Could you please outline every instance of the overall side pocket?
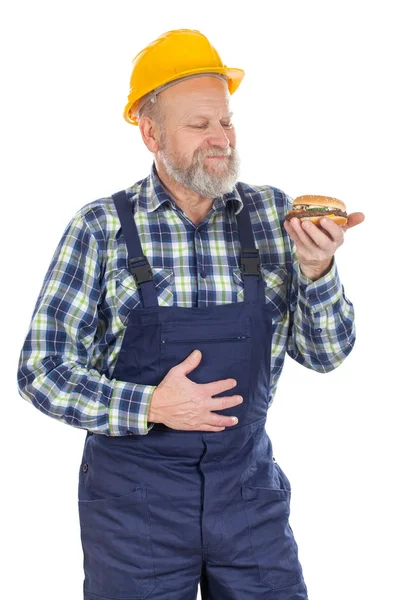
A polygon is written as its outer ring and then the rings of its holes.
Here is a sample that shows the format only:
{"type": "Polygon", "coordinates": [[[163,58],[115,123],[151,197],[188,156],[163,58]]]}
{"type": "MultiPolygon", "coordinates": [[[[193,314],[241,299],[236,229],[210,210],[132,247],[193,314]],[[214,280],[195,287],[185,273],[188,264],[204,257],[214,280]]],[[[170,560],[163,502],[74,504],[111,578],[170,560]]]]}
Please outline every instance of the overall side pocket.
{"type": "Polygon", "coordinates": [[[302,570],[298,559],[296,542],[289,524],[290,502],[290,491],[285,489],[259,488],[242,485],[242,496],[248,521],[250,540],[259,569],[261,581],[271,589],[276,590],[292,585],[300,581],[302,577],[302,570]]]}
{"type": "Polygon", "coordinates": [[[142,487],[122,496],[92,500],[78,500],[82,545],[84,553],[85,593],[93,594],[105,599],[120,600],[143,600],[155,586],[155,577],[150,535],[146,488],[142,487]]]}

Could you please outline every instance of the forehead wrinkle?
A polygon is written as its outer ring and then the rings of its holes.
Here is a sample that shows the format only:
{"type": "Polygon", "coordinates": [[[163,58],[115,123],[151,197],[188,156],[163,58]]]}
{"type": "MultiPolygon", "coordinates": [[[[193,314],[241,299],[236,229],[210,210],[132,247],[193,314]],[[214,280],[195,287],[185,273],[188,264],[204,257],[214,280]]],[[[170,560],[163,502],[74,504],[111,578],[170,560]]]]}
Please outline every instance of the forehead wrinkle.
{"type": "Polygon", "coordinates": [[[214,112],[224,112],[223,119],[226,115],[225,111],[229,111],[230,107],[230,97],[226,83],[214,78],[200,78],[182,82],[171,87],[161,92],[160,97],[163,101],[163,105],[169,114],[180,120],[186,118],[196,116],[204,116],[198,113],[204,111],[206,115],[216,114],[214,112]],[[182,115],[181,110],[184,111],[182,115]]]}
{"type": "MultiPolygon", "coordinates": [[[[179,118],[179,122],[186,122],[192,119],[202,119],[208,121],[214,118],[215,113],[220,111],[218,108],[214,109],[214,108],[210,111],[202,112],[202,109],[195,106],[194,108],[187,111],[179,118]]],[[[233,115],[233,111],[224,112],[224,113],[218,120],[220,121],[224,119],[230,119],[233,115]]]]}
{"type": "MultiPolygon", "coordinates": [[[[192,110],[190,110],[186,112],[183,116],[185,118],[195,117],[208,119],[210,115],[211,114],[206,114],[206,112],[202,113],[200,108],[199,110],[197,106],[192,110]]],[[[224,112],[224,114],[219,118],[221,119],[230,118],[233,116],[233,112],[229,111],[228,112],[224,112]]],[[[220,111],[217,108],[215,111],[213,108],[211,112],[215,113],[220,111]]]]}

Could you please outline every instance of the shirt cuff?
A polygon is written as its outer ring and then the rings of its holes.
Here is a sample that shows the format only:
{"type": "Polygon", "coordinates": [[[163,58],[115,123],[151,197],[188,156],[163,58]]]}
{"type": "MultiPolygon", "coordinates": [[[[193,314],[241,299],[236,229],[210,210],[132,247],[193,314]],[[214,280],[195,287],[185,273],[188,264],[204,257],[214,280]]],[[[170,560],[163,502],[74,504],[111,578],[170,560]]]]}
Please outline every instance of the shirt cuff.
{"type": "Polygon", "coordinates": [[[115,381],[114,389],[109,407],[109,436],[137,435],[145,435],[151,430],[154,424],[148,424],[148,415],[151,397],[156,386],[149,386],[119,381],[115,381]]]}
{"type": "Polygon", "coordinates": [[[301,271],[298,261],[296,262],[295,267],[298,274],[299,292],[303,301],[312,313],[323,311],[329,308],[344,296],[338,273],[335,260],[333,259],[331,269],[323,276],[319,280],[314,281],[305,276],[301,271]]]}

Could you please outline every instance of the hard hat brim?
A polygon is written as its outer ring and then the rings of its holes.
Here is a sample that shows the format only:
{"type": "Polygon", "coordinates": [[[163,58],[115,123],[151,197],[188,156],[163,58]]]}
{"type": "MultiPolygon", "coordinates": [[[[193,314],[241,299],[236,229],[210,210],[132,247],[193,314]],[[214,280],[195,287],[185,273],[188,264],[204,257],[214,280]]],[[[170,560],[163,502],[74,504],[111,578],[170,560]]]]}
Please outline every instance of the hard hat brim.
{"type": "MultiPolygon", "coordinates": [[[[198,68],[179,73],[176,78],[169,78],[164,81],[160,82],[159,87],[165,84],[176,80],[180,80],[191,75],[205,73],[218,73],[227,76],[228,80],[227,82],[229,91],[231,95],[237,90],[245,74],[244,70],[235,68],[221,67],[215,68],[205,67],[203,68],[198,68]]],[[[153,90],[149,88],[137,101],[132,104],[131,99],[131,94],[128,98],[128,102],[124,110],[124,118],[129,124],[138,125],[137,111],[141,98],[153,90]]]]}

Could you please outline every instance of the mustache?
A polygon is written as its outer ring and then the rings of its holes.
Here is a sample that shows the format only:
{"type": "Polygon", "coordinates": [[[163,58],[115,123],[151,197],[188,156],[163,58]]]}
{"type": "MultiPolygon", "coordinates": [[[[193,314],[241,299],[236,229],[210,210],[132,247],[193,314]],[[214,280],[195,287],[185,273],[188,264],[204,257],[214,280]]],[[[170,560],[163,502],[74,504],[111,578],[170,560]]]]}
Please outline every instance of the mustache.
{"type": "Polygon", "coordinates": [[[197,157],[195,158],[203,158],[217,156],[224,156],[228,157],[232,156],[233,151],[232,147],[224,148],[215,146],[207,150],[200,150],[200,148],[197,152],[197,157]]]}

